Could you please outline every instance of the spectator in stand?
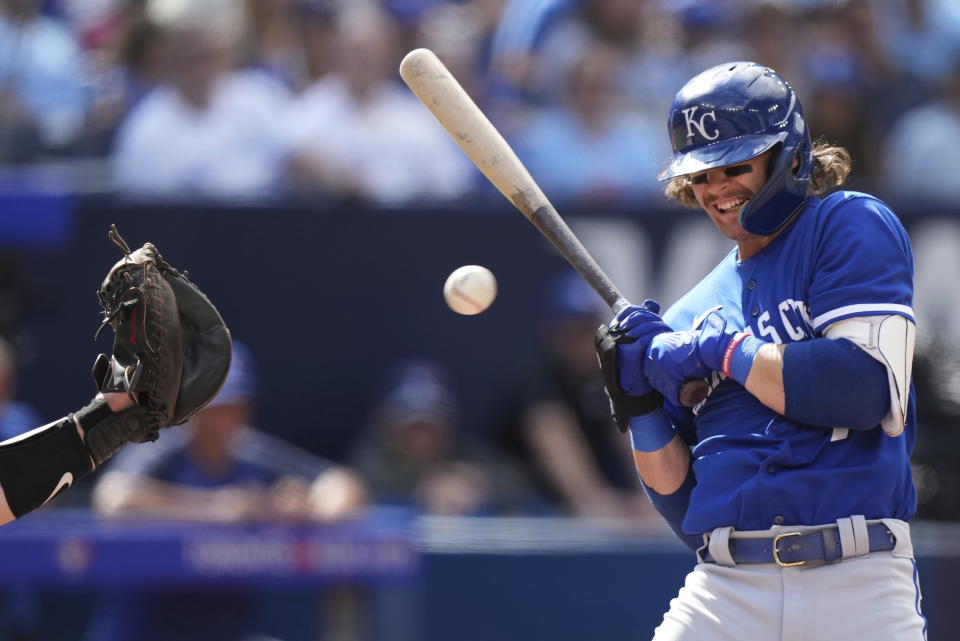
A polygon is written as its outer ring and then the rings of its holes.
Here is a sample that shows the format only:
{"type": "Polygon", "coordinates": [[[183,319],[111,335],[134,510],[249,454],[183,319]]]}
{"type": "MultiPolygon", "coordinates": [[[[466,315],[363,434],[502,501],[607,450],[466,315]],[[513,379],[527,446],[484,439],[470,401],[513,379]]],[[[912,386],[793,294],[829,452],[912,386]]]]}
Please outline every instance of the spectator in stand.
{"type": "Polygon", "coordinates": [[[518,397],[510,400],[497,437],[505,452],[523,465],[546,501],[552,508],[578,517],[610,519],[634,522],[659,522],[636,477],[628,438],[612,428],[611,410],[597,363],[594,339],[597,328],[609,314],[597,295],[575,272],[559,276],[548,291],[542,349],[518,386],[518,397]]]}
{"type": "Polygon", "coordinates": [[[851,52],[841,48],[832,49],[825,46],[819,49],[811,47],[804,65],[806,72],[805,79],[807,84],[805,114],[812,132],[817,137],[847,148],[856,160],[857,174],[872,174],[876,167],[876,160],[879,153],[879,131],[873,114],[865,103],[863,76],[851,52]]]}
{"type": "Polygon", "coordinates": [[[780,2],[768,0],[760,0],[746,11],[744,16],[739,20],[738,26],[741,39],[754,52],[745,60],[752,60],[779,71],[783,77],[789,79],[791,85],[803,93],[803,76],[800,69],[800,60],[794,53],[804,50],[801,45],[804,37],[803,22],[795,12],[780,2]]]}
{"type": "Polygon", "coordinates": [[[143,3],[126,4],[119,12],[103,19],[110,25],[99,30],[97,44],[87,52],[95,74],[94,101],[82,136],[76,148],[78,155],[107,157],[114,145],[114,139],[121,122],[136,105],[156,87],[167,80],[171,71],[168,41],[161,29],[145,15],[143,3]]]}
{"type": "Polygon", "coordinates": [[[244,66],[264,71],[293,92],[299,91],[309,84],[309,67],[301,22],[303,11],[300,6],[306,4],[303,0],[245,0],[249,18],[247,32],[242,47],[241,59],[244,66]]]}
{"type": "MultiPolygon", "coordinates": [[[[886,131],[891,123],[905,111],[915,106],[929,97],[930,88],[897,64],[880,31],[881,18],[878,14],[879,8],[872,0],[848,0],[831,11],[823,10],[824,21],[834,24],[834,33],[855,56],[858,62],[861,99],[867,105],[872,116],[882,131],[886,131]]],[[[871,153],[879,155],[875,148],[871,153]]]]}
{"type": "Polygon", "coordinates": [[[932,100],[905,113],[893,126],[884,144],[883,161],[883,183],[895,197],[909,198],[915,203],[921,201],[955,205],[960,199],[960,158],[954,151],[960,147],[960,53],[954,58],[951,70],[941,81],[938,94],[932,100]]]}
{"type": "Polygon", "coordinates": [[[417,22],[416,46],[424,46],[434,51],[471,97],[479,104],[486,104],[486,90],[481,68],[484,42],[489,35],[485,30],[492,28],[492,9],[483,3],[472,2],[463,4],[445,3],[436,4],[426,10],[417,22]]]}
{"type": "MultiPolygon", "coordinates": [[[[356,473],[252,427],[256,377],[251,354],[243,344],[234,341],[231,368],[221,392],[182,429],[164,431],[158,441],[149,447],[128,447],[108,464],[94,489],[93,508],[107,517],[171,519],[213,522],[281,522],[330,521],[356,515],[366,503],[366,489],[356,473]]],[[[220,590],[159,589],[105,595],[87,633],[90,641],[171,641],[235,641],[252,635],[258,594],[253,591],[235,588],[220,590]]]]}
{"type": "Polygon", "coordinates": [[[412,506],[427,514],[450,516],[505,514],[523,511],[529,506],[527,488],[516,471],[498,459],[488,447],[460,430],[460,406],[439,367],[427,361],[417,361],[402,365],[392,384],[371,415],[370,422],[354,456],[355,464],[370,486],[375,503],[412,506]]]}
{"type": "Polygon", "coordinates": [[[952,61],[960,54],[960,4],[953,0],[870,0],[877,20],[878,40],[886,46],[892,58],[904,71],[927,84],[936,84],[945,75],[949,74],[952,61]]]}
{"type": "Polygon", "coordinates": [[[275,196],[286,155],[279,132],[280,115],[290,99],[286,88],[259,71],[234,71],[236,48],[246,18],[237,0],[211,0],[201,3],[184,3],[177,0],[148,0],[147,15],[162,29],[171,53],[171,77],[142,100],[122,122],[112,160],[117,190],[137,197],[248,200],[275,196]]]}
{"type": "Polygon", "coordinates": [[[334,62],[334,49],[336,29],[335,11],[332,6],[333,0],[303,0],[298,6],[299,15],[298,24],[300,31],[300,40],[303,44],[304,50],[304,59],[306,66],[306,87],[299,87],[301,92],[318,81],[330,72],[334,62]]]}
{"type": "Polygon", "coordinates": [[[287,133],[293,153],[290,163],[290,179],[297,189],[387,205],[455,199],[462,197],[471,189],[477,173],[463,153],[411,92],[399,83],[397,71],[401,54],[397,49],[395,28],[378,8],[365,7],[344,9],[338,14],[333,71],[318,81],[300,97],[287,117],[287,133]]]}
{"type": "Polygon", "coordinates": [[[231,367],[221,392],[181,430],[164,431],[154,447],[126,449],[109,464],[94,490],[94,508],[108,517],[137,514],[209,521],[280,520],[330,520],[354,514],[365,503],[365,490],[359,478],[351,471],[300,449],[253,427],[253,406],[256,376],[250,351],[244,344],[234,341],[231,367]]]}
{"type": "Polygon", "coordinates": [[[841,7],[831,6],[809,11],[804,18],[805,45],[799,59],[806,94],[810,97],[805,107],[805,113],[814,136],[846,147],[854,159],[854,172],[849,183],[852,187],[867,190],[873,189],[880,166],[882,139],[894,120],[923,96],[923,91],[918,82],[899,69],[891,60],[884,44],[879,41],[876,32],[876,16],[869,0],[850,0],[841,7]]]}
{"type": "Polygon", "coordinates": [[[617,83],[622,59],[616,51],[601,45],[587,50],[570,68],[563,104],[543,108],[535,112],[516,140],[517,152],[552,200],[575,201],[593,205],[608,205],[659,196],[662,190],[655,178],[660,162],[669,152],[662,143],[662,122],[648,119],[628,105],[617,83]]]}
{"type": "Polygon", "coordinates": [[[61,151],[70,145],[80,132],[91,101],[88,89],[88,72],[83,53],[68,26],[60,21],[40,13],[40,0],[0,0],[0,162],[24,162],[36,160],[46,153],[61,151]]]}
{"type": "Polygon", "coordinates": [[[534,98],[542,102],[555,103],[562,99],[562,91],[573,64],[595,46],[605,46],[618,52],[622,60],[616,82],[629,98],[633,106],[659,121],[670,103],[678,87],[682,85],[687,67],[677,23],[673,16],[653,0],[577,0],[570,11],[545,30],[537,46],[535,61],[526,80],[528,89],[534,98]]]}
{"type": "Polygon", "coordinates": [[[665,3],[672,12],[680,30],[683,51],[687,67],[693,75],[707,68],[732,60],[748,60],[753,58],[753,51],[737,33],[738,22],[741,18],[738,14],[738,7],[734,6],[731,0],[685,0],[687,1],[665,3]]]}

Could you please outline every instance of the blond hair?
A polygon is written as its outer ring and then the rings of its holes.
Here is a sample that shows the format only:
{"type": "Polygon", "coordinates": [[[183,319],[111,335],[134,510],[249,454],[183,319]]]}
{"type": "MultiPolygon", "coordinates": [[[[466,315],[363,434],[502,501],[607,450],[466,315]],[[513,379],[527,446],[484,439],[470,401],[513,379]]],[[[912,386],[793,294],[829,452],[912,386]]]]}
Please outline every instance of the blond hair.
{"type": "MultiPolygon", "coordinates": [[[[818,140],[813,145],[813,166],[810,183],[807,191],[808,195],[821,195],[830,189],[842,185],[851,171],[851,158],[849,153],[845,148],[830,144],[822,140],[818,140]]],[[[682,175],[674,178],[667,182],[664,191],[667,198],[674,201],[687,208],[695,208],[699,206],[694,195],[690,175],[682,175]]]]}

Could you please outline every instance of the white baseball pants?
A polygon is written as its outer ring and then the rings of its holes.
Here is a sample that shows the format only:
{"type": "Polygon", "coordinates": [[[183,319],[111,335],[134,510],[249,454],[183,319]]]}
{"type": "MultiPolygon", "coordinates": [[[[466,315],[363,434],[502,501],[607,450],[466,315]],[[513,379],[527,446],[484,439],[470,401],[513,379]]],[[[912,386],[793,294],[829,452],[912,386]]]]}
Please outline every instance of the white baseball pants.
{"type": "MultiPolygon", "coordinates": [[[[783,532],[816,530],[815,527],[775,527],[769,531],[735,532],[728,528],[719,528],[711,533],[706,546],[716,563],[697,563],[655,632],[654,641],[926,641],[926,621],[920,611],[920,592],[908,523],[893,519],[882,519],[883,524],[896,536],[895,549],[856,556],[851,545],[842,546],[844,560],[826,564],[782,568],[775,563],[735,564],[729,552],[728,538],[769,537],[783,532]]],[[[865,541],[856,541],[856,546],[863,550],[865,541]]]]}

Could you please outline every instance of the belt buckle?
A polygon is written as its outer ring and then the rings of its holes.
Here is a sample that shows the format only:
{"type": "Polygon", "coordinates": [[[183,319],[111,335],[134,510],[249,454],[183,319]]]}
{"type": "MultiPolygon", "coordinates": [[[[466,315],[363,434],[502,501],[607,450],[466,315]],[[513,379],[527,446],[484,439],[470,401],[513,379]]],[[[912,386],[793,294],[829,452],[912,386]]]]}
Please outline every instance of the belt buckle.
{"type": "Polygon", "coordinates": [[[807,562],[803,560],[795,562],[789,562],[791,563],[784,562],[780,559],[778,545],[781,539],[794,536],[800,536],[802,532],[793,532],[785,533],[776,535],[773,540],[773,557],[776,563],[780,567],[790,567],[803,565],[807,562]]]}

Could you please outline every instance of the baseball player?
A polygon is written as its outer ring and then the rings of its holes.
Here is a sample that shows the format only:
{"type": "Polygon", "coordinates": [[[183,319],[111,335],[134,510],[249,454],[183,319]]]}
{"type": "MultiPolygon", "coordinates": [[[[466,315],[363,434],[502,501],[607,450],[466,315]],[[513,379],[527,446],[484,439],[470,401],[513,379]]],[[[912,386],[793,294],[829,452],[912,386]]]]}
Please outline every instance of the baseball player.
{"type": "Polygon", "coordinates": [[[90,404],[68,416],[0,443],[0,526],[22,516],[44,504],[103,463],[127,443],[157,440],[159,429],[183,423],[214,397],[225,379],[231,356],[230,333],[213,304],[187,277],[166,263],[152,243],[132,252],[113,226],[109,236],[125,255],[113,266],[98,293],[105,317],[100,329],[110,324],[116,335],[111,356],[99,355],[92,371],[99,391],[90,404]]]}
{"type": "Polygon", "coordinates": [[[847,150],[822,143],[813,144],[796,93],[776,71],[753,63],[737,62],[714,67],[692,78],[675,97],[668,127],[675,154],[662,174],[668,197],[706,212],[719,231],[737,245],[719,265],[661,317],[653,300],[624,310],[598,332],[598,349],[617,425],[631,435],[637,469],[653,503],[683,540],[696,549],[698,561],[655,633],[655,640],[920,641],[927,636],[908,524],[917,504],[908,461],[915,439],[915,410],[910,378],[915,329],[912,307],[912,254],[905,230],[888,206],[870,195],[843,190],[822,197],[827,188],[843,184],[851,166],[847,150]],[[707,381],[706,396],[691,408],[681,404],[681,389],[694,378],[707,381]]]}

